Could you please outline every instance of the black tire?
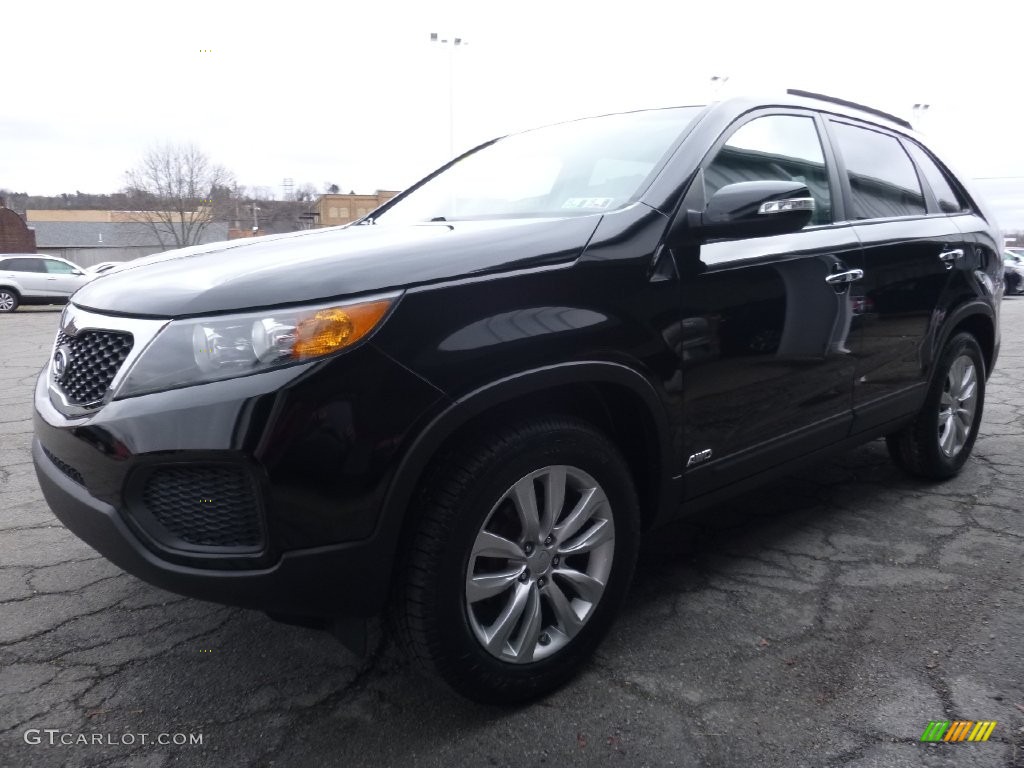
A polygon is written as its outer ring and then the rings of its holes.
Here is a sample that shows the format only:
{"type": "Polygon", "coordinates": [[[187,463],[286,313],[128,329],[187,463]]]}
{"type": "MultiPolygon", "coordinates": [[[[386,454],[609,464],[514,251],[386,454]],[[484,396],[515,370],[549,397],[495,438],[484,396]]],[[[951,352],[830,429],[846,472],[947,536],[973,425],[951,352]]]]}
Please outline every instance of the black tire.
{"type": "MultiPolygon", "coordinates": [[[[401,642],[418,665],[468,698],[484,703],[513,704],[543,696],[561,686],[581,669],[611,625],[626,596],[633,574],[639,543],[639,507],[630,472],[618,449],[601,433],[582,420],[553,415],[506,426],[469,440],[437,460],[411,512],[415,527],[407,552],[392,612],[401,642]],[[472,610],[466,594],[471,554],[478,535],[497,513],[499,500],[531,473],[562,465],[581,470],[598,484],[609,502],[600,513],[613,519],[613,552],[604,560],[611,563],[604,588],[578,633],[567,641],[560,634],[554,646],[546,630],[532,649],[550,656],[533,661],[533,650],[516,663],[492,655],[475,635],[470,616],[472,610]]],[[[537,604],[550,604],[551,597],[544,597],[545,579],[538,577],[537,604]]],[[[547,590],[562,582],[555,569],[549,572],[547,590]]],[[[568,491],[564,510],[574,504],[568,491]]],[[[520,638],[526,636],[526,622],[520,625],[520,638]]],[[[508,589],[519,590],[514,582],[508,589]]]]}
{"type": "Polygon", "coordinates": [[[18,307],[20,303],[20,298],[17,292],[10,288],[4,287],[0,287],[0,313],[14,312],[18,307]]]}
{"type": "Polygon", "coordinates": [[[921,411],[910,425],[886,438],[888,450],[895,463],[910,474],[927,479],[942,480],[956,476],[969,457],[976,439],[983,414],[986,375],[984,359],[979,344],[972,334],[963,332],[951,337],[938,361],[921,411]],[[977,393],[972,423],[966,433],[966,439],[956,455],[947,455],[940,446],[940,408],[951,366],[962,356],[968,357],[974,364],[977,393]]]}

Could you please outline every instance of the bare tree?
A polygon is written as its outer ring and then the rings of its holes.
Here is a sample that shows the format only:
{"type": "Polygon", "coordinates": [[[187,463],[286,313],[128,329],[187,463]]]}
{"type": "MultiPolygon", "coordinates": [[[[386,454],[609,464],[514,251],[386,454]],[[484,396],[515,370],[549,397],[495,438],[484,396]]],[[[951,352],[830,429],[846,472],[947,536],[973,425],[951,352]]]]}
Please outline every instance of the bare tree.
{"type": "Polygon", "coordinates": [[[146,199],[153,210],[133,211],[132,220],[149,227],[163,247],[185,247],[199,243],[204,231],[211,222],[225,219],[232,208],[231,191],[234,181],[233,175],[221,166],[214,164],[196,145],[167,143],[149,148],[137,167],[126,172],[127,192],[130,196],[146,199]]]}
{"type": "Polygon", "coordinates": [[[310,202],[316,199],[318,193],[314,185],[307,183],[297,188],[294,194],[294,200],[300,202],[310,202]]]}

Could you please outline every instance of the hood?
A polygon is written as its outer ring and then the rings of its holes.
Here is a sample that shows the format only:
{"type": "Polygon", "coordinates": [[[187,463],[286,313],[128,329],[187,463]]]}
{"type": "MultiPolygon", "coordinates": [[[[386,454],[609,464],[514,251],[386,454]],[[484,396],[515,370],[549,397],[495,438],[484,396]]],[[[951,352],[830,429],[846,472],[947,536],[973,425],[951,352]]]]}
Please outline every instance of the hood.
{"type": "Polygon", "coordinates": [[[185,248],[135,260],[118,270],[100,276],[74,293],[72,301],[77,306],[102,313],[160,317],[178,317],[316,301],[395,288],[404,288],[453,278],[567,262],[579,256],[601,218],[599,214],[579,217],[449,222],[401,226],[371,225],[313,230],[185,248]]]}

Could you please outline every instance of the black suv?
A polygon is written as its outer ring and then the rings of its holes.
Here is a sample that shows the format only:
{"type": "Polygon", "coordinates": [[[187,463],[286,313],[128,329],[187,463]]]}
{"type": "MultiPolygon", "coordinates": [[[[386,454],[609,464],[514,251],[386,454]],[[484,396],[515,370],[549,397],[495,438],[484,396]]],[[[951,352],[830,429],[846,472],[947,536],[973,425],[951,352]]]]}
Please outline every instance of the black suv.
{"type": "Polygon", "coordinates": [[[985,383],[998,354],[1003,271],[998,231],[982,203],[900,119],[838,100],[793,92],[784,97],[618,114],[555,125],[490,142],[462,156],[352,226],[190,248],[144,259],[78,290],[64,313],[51,358],[36,386],[34,460],[45,498],[68,528],[124,569],[167,590],[256,609],[293,622],[329,621],[356,646],[366,618],[381,613],[414,657],[462,693],[479,700],[510,702],[541,695],[568,679],[590,655],[626,598],[642,534],[796,465],[884,435],[896,463],[922,478],[948,479],[968,460],[981,420],[985,383]]]}

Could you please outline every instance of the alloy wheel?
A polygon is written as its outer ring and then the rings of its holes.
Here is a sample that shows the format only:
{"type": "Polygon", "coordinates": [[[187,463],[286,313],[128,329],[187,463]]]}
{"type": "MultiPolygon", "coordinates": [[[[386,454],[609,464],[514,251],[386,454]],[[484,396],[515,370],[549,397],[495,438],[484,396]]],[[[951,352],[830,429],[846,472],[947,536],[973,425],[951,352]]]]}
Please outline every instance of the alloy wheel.
{"type": "Polygon", "coordinates": [[[6,291],[0,291],[0,312],[9,312],[13,310],[15,303],[14,296],[10,293],[6,291]]]}
{"type": "Polygon", "coordinates": [[[615,549],[615,532],[612,511],[604,491],[593,477],[576,467],[561,465],[546,467],[526,475],[505,492],[487,516],[472,546],[465,581],[466,611],[476,640],[493,656],[506,662],[522,664],[538,661],[556,654],[579,633],[594,613],[607,585],[615,549]]]}
{"type": "Polygon", "coordinates": [[[977,368],[970,356],[960,354],[952,363],[947,373],[939,403],[938,426],[938,440],[941,451],[948,457],[953,457],[960,453],[966,443],[974,423],[978,394],[977,368]]]}

